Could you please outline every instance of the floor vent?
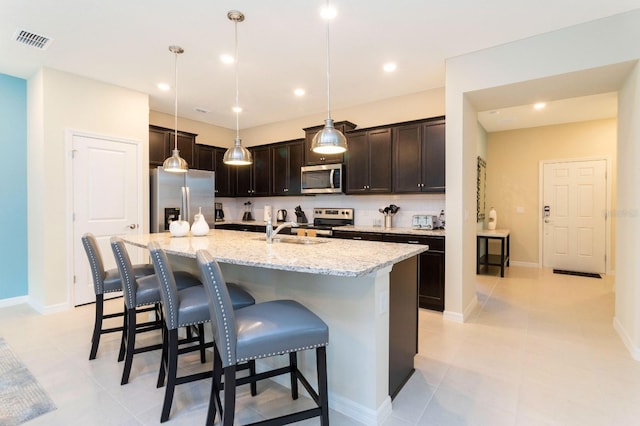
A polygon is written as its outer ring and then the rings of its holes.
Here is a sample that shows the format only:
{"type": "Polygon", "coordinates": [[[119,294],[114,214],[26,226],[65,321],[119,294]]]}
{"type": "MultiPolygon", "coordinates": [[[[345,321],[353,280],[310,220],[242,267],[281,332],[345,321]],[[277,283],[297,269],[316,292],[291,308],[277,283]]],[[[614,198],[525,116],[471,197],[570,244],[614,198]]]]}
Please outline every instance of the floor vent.
{"type": "Polygon", "coordinates": [[[601,275],[596,273],[589,273],[572,271],[553,269],[553,273],[557,274],[561,274],[578,276],[583,277],[596,278],[601,279],[601,275]]]}
{"type": "Polygon", "coordinates": [[[41,50],[46,50],[54,39],[48,37],[36,34],[32,32],[22,29],[17,29],[14,34],[13,39],[18,42],[41,50]]]}

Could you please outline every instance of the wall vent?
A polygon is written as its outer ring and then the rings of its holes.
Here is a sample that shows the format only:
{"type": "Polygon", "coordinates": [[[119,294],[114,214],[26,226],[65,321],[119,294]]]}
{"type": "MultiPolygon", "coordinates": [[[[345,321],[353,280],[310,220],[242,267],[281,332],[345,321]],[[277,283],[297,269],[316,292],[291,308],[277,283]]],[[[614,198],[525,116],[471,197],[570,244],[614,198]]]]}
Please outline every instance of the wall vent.
{"type": "Polygon", "coordinates": [[[22,29],[17,29],[14,34],[13,39],[18,42],[42,50],[46,50],[54,39],[48,37],[36,34],[32,32],[22,29]]]}

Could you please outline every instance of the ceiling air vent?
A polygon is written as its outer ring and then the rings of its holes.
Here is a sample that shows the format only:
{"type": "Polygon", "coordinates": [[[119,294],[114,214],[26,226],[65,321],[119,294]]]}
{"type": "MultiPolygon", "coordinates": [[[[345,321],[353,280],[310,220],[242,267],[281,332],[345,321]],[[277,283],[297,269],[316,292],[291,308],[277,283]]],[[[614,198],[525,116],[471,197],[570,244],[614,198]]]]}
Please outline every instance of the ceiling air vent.
{"type": "Polygon", "coordinates": [[[36,34],[32,32],[22,29],[18,29],[14,34],[13,39],[18,42],[43,50],[47,49],[53,40],[48,37],[36,34]]]}

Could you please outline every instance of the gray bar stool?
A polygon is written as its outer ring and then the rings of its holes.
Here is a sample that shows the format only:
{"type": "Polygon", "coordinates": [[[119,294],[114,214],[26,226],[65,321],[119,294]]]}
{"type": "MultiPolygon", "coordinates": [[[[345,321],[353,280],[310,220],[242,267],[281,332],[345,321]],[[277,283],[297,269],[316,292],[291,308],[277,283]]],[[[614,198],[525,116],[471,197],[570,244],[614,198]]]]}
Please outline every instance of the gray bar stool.
{"type": "MultiPolygon", "coordinates": [[[[177,332],[178,328],[197,324],[201,325],[210,321],[210,315],[208,297],[203,286],[192,287],[181,290],[176,284],[179,272],[173,272],[165,253],[156,242],[150,242],[148,247],[156,273],[159,278],[166,331],[166,338],[163,342],[163,364],[158,383],[159,388],[162,384],[166,365],[167,384],[161,418],[162,423],[169,419],[175,386],[193,381],[212,377],[212,371],[192,374],[185,376],[177,377],[177,355],[183,352],[178,347],[179,341],[177,332]]],[[[238,285],[230,283],[229,288],[230,300],[229,309],[241,309],[255,304],[255,299],[247,292],[238,285]]],[[[250,374],[255,374],[255,362],[251,362],[245,367],[250,370],[250,374]]],[[[255,385],[250,388],[253,396],[256,392],[255,385]]],[[[212,342],[206,346],[214,346],[212,342]]]]}
{"type": "MultiPolygon", "coordinates": [[[[105,270],[104,265],[97,241],[96,237],[91,233],[85,233],[81,238],[82,243],[88,258],[92,276],[94,289],[96,300],[94,326],[92,336],[92,341],[89,359],[92,360],[96,357],[99,345],[101,335],[104,334],[123,331],[123,326],[103,328],[103,320],[120,317],[124,317],[126,308],[121,312],[108,314],[104,314],[104,293],[117,292],[122,291],[122,282],[119,270],[116,268],[105,270]]],[[[138,278],[154,274],[153,264],[137,264],[132,266],[135,277],[138,278]]],[[[121,344],[119,358],[124,357],[124,340],[121,344]]],[[[140,312],[145,312],[154,310],[153,306],[152,308],[143,308],[140,312]]]]}
{"type": "Polygon", "coordinates": [[[314,417],[320,417],[320,425],[329,426],[329,415],[326,358],[326,348],[329,336],[328,326],[316,315],[298,302],[291,300],[277,300],[260,303],[236,311],[232,309],[228,288],[218,264],[208,252],[200,250],[196,256],[203,280],[204,287],[209,297],[209,307],[215,346],[220,355],[214,358],[214,373],[207,420],[207,425],[213,425],[217,411],[216,404],[220,410],[223,426],[232,426],[234,422],[236,391],[236,386],[284,374],[290,374],[292,399],[298,399],[298,380],[302,384],[317,404],[316,408],[309,409],[256,423],[254,424],[283,425],[314,417]],[[268,371],[242,378],[236,378],[236,367],[238,363],[289,353],[289,366],[268,371]],[[297,367],[297,352],[314,348],[316,352],[318,383],[317,393],[297,367]],[[224,407],[218,393],[224,388],[224,407]],[[224,385],[220,380],[224,374],[224,385]]]}
{"type": "MultiPolygon", "coordinates": [[[[118,359],[125,362],[121,381],[121,385],[128,384],[134,354],[162,349],[162,344],[157,344],[140,347],[136,347],[136,335],[139,333],[163,329],[162,311],[159,306],[161,302],[160,285],[154,269],[154,274],[139,278],[135,278],[134,269],[123,240],[117,236],[110,239],[113,253],[122,279],[126,313],[124,324],[123,338],[124,346],[124,356],[118,359]],[[141,307],[152,305],[157,311],[156,320],[139,324],[136,319],[141,307]]],[[[201,281],[195,276],[187,272],[179,272],[175,275],[178,289],[184,289],[196,286],[202,288],[201,281]]],[[[200,344],[201,362],[205,362],[204,328],[201,328],[197,334],[197,340],[200,344]]],[[[189,329],[188,338],[190,342],[196,341],[189,329]]]]}

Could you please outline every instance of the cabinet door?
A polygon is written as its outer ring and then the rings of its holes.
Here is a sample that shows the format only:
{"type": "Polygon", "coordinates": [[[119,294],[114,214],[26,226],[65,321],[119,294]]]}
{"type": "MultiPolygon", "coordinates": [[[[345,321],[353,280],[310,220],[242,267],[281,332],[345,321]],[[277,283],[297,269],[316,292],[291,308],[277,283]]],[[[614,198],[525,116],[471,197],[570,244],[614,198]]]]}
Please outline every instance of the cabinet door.
{"type": "Polygon", "coordinates": [[[421,192],[422,168],[422,149],[421,124],[412,124],[394,128],[393,143],[393,192],[404,193],[421,192]]]}
{"type": "Polygon", "coordinates": [[[445,193],[445,150],[446,146],[445,137],[445,124],[436,124],[434,125],[424,125],[423,130],[423,148],[424,152],[423,175],[423,183],[422,192],[445,193]]]}
{"type": "Polygon", "coordinates": [[[304,159],[304,141],[303,139],[290,143],[288,149],[288,155],[289,159],[288,164],[288,178],[287,195],[301,195],[301,169],[304,159]]]}
{"type": "Polygon", "coordinates": [[[289,178],[288,174],[289,170],[289,146],[285,144],[278,144],[272,148],[271,158],[272,156],[272,187],[271,189],[272,195],[287,195],[289,184],[289,178]]]}
{"type": "Polygon", "coordinates": [[[445,293],[444,295],[445,270],[445,256],[444,252],[434,251],[429,250],[420,255],[419,268],[419,307],[439,311],[444,311],[445,293]]]}
{"type": "MultiPolygon", "coordinates": [[[[233,166],[236,177],[235,181],[236,183],[235,192],[236,196],[249,196],[253,195],[252,176],[252,171],[253,165],[246,165],[242,166],[233,166]]],[[[254,159],[255,162],[255,156],[254,159]]]]}
{"type": "Polygon", "coordinates": [[[149,165],[153,167],[162,165],[164,161],[170,154],[168,148],[168,141],[166,131],[150,128],[149,133],[149,165]]]}
{"type": "MultiPolygon", "coordinates": [[[[195,135],[182,134],[178,133],[178,147],[180,156],[186,161],[189,167],[195,167],[195,135]]],[[[175,145],[175,136],[173,133],[170,137],[170,148],[171,153],[175,145]]]]}
{"type": "Polygon", "coordinates": [[[195,154],[196,161],[193,167],[202,170],[215,171],[215,148],[211,146],[196,144],[196,156],[195,154]]]}
{"type": "Polygon", "coordinates": [[[221,197],[230,197],[234,195],[234,189],[232,185],[232,166],[227,165],[222,161],[226,150],[225,148],[214,148],[214,161],[216,196],[221,197]]]}
{"type": "Polygon", "coordinates": [[[259,196],[268,196],[270,193],[271,180],[270,179],[270,170],[271,166],[270,157],[270,146],[261,146],[252,149],[253,159],[253,191],[252,195],[259,196]]]}
{"type": "Polygon", "coordinates": [[[369,158],[369,181],[368,188],[369,192],[382,193],[391,192],[392,188],[392,154],[391,129],[381,129],[368,132],[369,158]]]}
{"type": "Polygon", "coordinates": [[[369,146],[367,138],[367,132],[353,132],[348,135],[348,144],[349,150],[345,156],[346,160],[346,193],[351,194],[359,194],[368,192],[369,180],[369,146]]]}

